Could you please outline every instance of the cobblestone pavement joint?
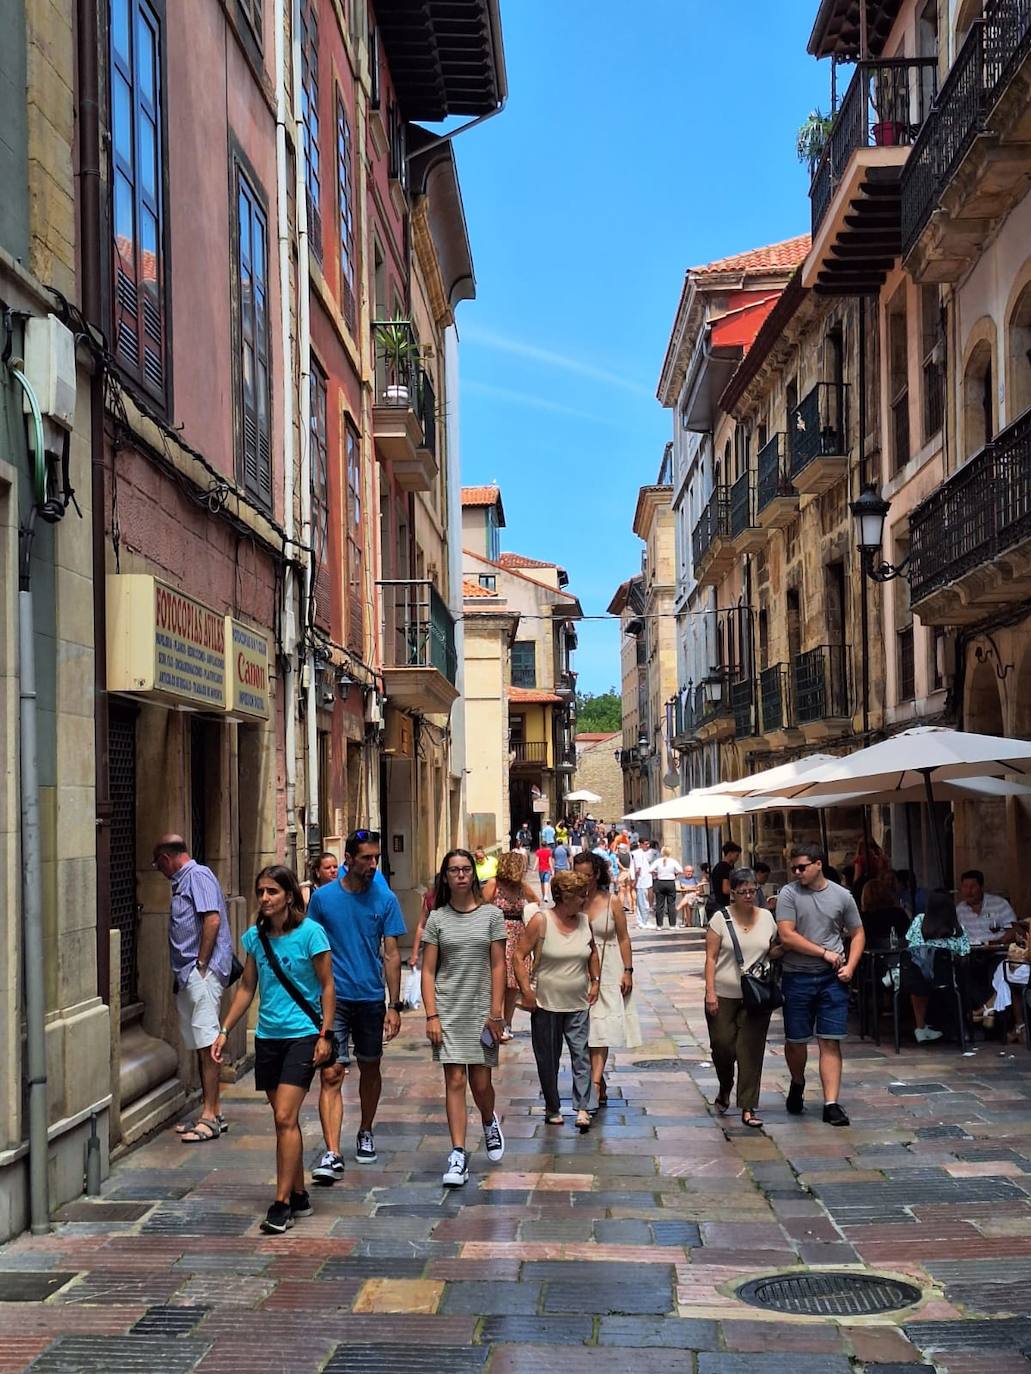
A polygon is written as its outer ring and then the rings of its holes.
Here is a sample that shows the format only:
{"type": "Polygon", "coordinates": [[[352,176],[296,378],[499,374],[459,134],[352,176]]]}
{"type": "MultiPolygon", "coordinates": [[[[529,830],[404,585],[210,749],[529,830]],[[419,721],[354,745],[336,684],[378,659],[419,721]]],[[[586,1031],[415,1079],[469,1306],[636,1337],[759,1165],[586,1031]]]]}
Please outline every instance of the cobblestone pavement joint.
{"type": "MultiPolygon", "coordinates": [[[[806,1115],[786,1117],[784,1058],[776,1022],[766,1061],[762,1134],[711,1112],[715,1083],[705,1040],[699,932],[634,932],[643,1047],[614,1054],[609,1100],[588,1136],[544,1124],[524,1016],[496,1077],[508,1149],[500,1166],[488,1165],[477,1135],[469,1185],[449,1194],[439,1181],[448,1147],[439,1079],[424,1040],[422,1015],[412,1012],[386,1057],[375,1166],[348,1165],[342,1182],[313,1192],[315,1214],[282,1237],[265,1237],[257,1227],[272,1194],[273,1146],[269,1109],[247,1077],[225,1093],[231,1132],[211,1145],[184,1147],[170,1129],[119,1159],[99,1198],[67,1206],[48,1237],[23,1236],[0,1250],[0,1374],[125,1370],[241,1374],[374,1374],[378,1371],[634,1374],[858,1374],[932,1367],[949,1374],[1027,1371],[1031,1337],[1031,1057],[1022,1049],[982,1043],[966,1058],[953,1046],[894,1049],[849,1040],[843,1098],[853,1121],[847,1130],[822,1125],[813,1070],[806,1115]],[[734,1296],[737,1283],[765,1272],[812,1266],[867,1268],[909,1279],[925,1295],[917,1307],[877,1318],[793,1318],[751,1308],[734,1296]]],[[[315,1092],[303,1113],[309,1162],[319,1151],[315,1092]]],[[[354,1123],[355,1079],[347,1079],[346,1122],[354,1123]]]]}

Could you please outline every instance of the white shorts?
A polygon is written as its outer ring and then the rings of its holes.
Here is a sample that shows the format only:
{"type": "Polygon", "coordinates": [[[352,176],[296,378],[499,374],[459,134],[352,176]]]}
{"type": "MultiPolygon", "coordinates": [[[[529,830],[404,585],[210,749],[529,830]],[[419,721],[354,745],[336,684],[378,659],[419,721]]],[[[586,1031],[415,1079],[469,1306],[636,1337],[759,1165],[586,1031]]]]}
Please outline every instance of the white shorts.
{"type": "Polygon", "coordinates": [[[182,1038],[186,1049],[199,1050],[209,1047],[219,1035],[221,1003],[224,987],[217,975],[210,971],[203,977],[195,967],[190,973],[185,985],[180,987],[176,995],[182,1038]]]}

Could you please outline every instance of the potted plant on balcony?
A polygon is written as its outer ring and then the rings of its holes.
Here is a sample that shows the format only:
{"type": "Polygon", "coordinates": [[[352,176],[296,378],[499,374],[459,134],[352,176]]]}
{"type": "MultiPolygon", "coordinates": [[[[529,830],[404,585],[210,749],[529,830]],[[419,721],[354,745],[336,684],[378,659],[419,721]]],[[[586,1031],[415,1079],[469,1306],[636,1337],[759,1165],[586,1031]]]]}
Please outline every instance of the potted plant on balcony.
{"type": "Polygon", "coordinates": [[[408,406],[410,398],[409,381],[418,353],[412,322],[409,318],[397,314],[392,320],[375,325],[375,337],[386,367],[387,378],[384,393],[386,404],[394,406],[408,406]]]}
{"type": "Polygon", "coordinates": [[[905,84],[900,85],[898,71],[894,68],[888,67],[877,71],[871,95],[873,109],[872,132],[874,145],[884,147],[895,147],[907,141],[908,123],[897,116],[907,113],[908,90],[905,84]]]}
{"type": "Polygon", "coordinates": [[[811,111],[797,133],[796,150],[799,162],[808,164],[811,173],[813,172],[823,153],[833,124],[833,117],[823,114],[818,108],[811,111]]]}

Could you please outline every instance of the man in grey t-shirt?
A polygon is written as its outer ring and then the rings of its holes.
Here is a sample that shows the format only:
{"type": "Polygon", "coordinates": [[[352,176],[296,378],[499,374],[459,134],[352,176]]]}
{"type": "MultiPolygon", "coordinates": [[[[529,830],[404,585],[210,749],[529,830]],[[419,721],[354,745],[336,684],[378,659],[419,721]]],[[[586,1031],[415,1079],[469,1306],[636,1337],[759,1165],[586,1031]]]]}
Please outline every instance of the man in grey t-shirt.
{"type": "Polygon", "coordinates": [[[784,998],[785,1059],[792,1077],[786,1103],[787,1112],[798,1115],[803,1111],[808,1042],[815,1031],[818,1041],[820,1074],[824,1097],[823,1121],[836,1126],[847,1126],[850,1120],[838,1101],[842,1070],[841,1041],[847,1033],[848,988],[863,951],[865,942],[861,919],[853,897],[845,888],[828,880],[823,870],[823,856],[819,848],[799,846],[792,853],[789,866],[795,880],[779,890],[776,915],[780,940],[784,948],[782,987],[784,998]],[[846,933],[850,936],[846,952],[846,933]]]}

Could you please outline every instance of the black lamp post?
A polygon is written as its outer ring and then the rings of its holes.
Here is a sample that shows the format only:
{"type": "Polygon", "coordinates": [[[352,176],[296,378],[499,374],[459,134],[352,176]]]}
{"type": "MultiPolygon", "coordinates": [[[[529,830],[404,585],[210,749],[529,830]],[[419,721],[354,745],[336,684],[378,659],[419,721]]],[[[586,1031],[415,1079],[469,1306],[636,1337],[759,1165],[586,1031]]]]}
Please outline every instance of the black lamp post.
{"type": "Polygon", "coordinates": [[[885,521],[890,509],[890,503],[882,498],[873,485],[866,485],[856,501],[850,503],[850,508],[856,524],[857,538],[864,573],[874,582],[883,583],[908,574],[909,554],[899,565],[893,565],[883,560],[875,564],[875,559],[881,551],[885,521]]]}

